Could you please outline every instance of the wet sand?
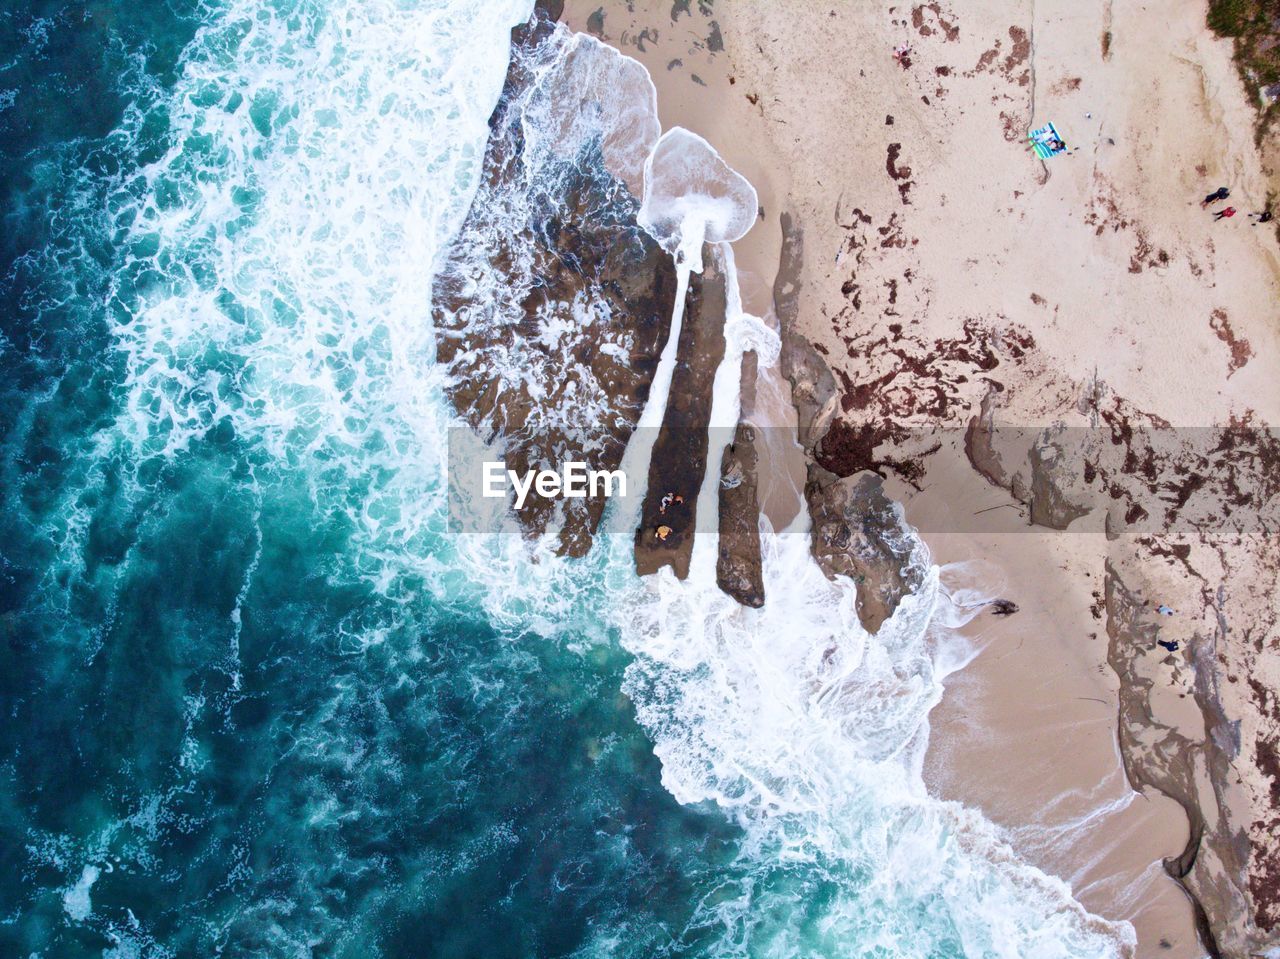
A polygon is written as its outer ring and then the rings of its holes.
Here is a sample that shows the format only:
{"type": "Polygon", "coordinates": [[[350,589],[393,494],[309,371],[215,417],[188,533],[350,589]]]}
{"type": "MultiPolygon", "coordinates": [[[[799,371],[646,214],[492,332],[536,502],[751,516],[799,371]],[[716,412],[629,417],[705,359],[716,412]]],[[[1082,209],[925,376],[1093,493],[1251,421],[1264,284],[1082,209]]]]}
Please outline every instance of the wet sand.
{"type": "Polygon", "coordinates": [[[1186,816],[1176,802],[1158,794],[1140,795],[1130,787],[1123,770],[1116,736],[1118,679],[1107,663],[1107,638],[1100,608],[1105,535],[1099,531],[1061,533],[1027,525],[1025,509],[976,475],[955,443],[934,456],[921,494],[895,483],[889,493],[905,503],[908,521],[923,532],[936,563],[949,567],[948,580],[1018,604],[1018,612],[1006,617],[983,611],[963,632],[974,643],[974,660],[945,680],[946,695],[930,716],[931,736],[924,777],[932,793],[976,806],[1009,833],[1013,845],[1036,866],[1069,882],[1078,900],[1095,914],[1133,922],[1141,954],[1196,959],[1201,956],[1188,897],[1160,866],[1161,859],[1179,854],[1189,836],[1186,816]],[[971,529],[978,510],[989,532],[945,532],[954,528],[971,529]]]}

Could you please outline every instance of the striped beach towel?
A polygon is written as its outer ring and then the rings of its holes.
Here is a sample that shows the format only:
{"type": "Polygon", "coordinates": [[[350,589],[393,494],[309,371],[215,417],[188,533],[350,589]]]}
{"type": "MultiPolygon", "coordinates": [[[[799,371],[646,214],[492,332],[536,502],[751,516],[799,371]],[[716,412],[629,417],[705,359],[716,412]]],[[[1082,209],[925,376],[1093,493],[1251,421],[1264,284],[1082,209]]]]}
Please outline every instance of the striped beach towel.
{"type": "Polygon", "coordinates": [[[1057,140],[1065,143],[1065,139],[1058,132],[1054,124],[1050,122],[1044,126],[1031,132],[1028,136],[1035,154],[1042,159],[1047,159],[1063,151],[1055,151],[1049,146],[1050,142],[1057,140]]]}

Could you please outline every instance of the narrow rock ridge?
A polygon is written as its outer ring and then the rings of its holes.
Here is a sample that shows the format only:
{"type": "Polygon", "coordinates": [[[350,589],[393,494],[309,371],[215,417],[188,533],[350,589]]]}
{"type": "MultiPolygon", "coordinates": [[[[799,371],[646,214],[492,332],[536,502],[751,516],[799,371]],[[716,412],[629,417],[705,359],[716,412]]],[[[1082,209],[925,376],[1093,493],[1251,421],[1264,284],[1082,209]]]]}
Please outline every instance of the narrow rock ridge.
{"type": "Polygon", "coordinates": [[[836,381],[824,359],[798,328],[799,308],[804,246],[804,231],[788,212],[783,212],[779,217],[782,235],[780,262],[773,289],[774,306],[780,324],[782,374],[791,384],[793,402],[797,410],[799,438],[807,453],[812,454],[814,434],[832,410],[837,393],[836,381]]]}
{"type": "MultiPolygon", "coordinates": [[[[1246,898],[1242,883],[1246,872],[1247,838],[1241,831],[1229,831],[1225,817],[1216,814],[1221,801],[1212,782],[1224,782],[1225,764],[1212,736],[1197,741],[1156,720],[1151,699],[1159,671],[1147,659],[1162,659],[1158,627],[1140,593],[1126,586],[1113,563],[1107,562],[1105,585],[1109,663],[1120,679],[1118,733],[1124,767],[1131,784],[1140,791],[1149,786],[1177,801],[1188,817],[1189,839],[1181,854],[1164,860],[1164,869],[1188,890],[1195,910],[1197,931],[1210,956],[1222,956],[1214,929],[1225,927],[1235,906],[1246,898]],[[1217,776],[1208,775],[1211,764],[1217,776]]],[[[1205,702],[1197,695],[1202,711],[1208,706],[1215,721],[1222,716],[1213,695],[1205,702]]],[[[1196,648],[1202,651],[1211,644],[1199,636],[1196,648]]]]}
{"type": "Polygon", "coordinates": [[[726,280],[719,250],[711,244],[703,247],[704,272],[690,277],[669,396],[663,421],[651,452],[647,489],[635,538],[635,559],[638,575],[648,575],[670,565],[681,580],[688,576],[697,521],[697,499],[708,464],[708,437],[715,372],[725,354],[726,280]]]}
{"type": "Polygon", "coordinates": [[[725,448],[721,462],[721,475],[718,493],[719,509],[719,542],[717,562],[717,583],[720,589],[746,607],[760,608],[765,602],[759,525],[760,509],[758,498],[758,456],[755,445],[756,435],[750,420],[753,413],[755,384],[757,375],[757,356],[753,351],[743,353],[741,379],[742,409],[733,442],[725,448]]]}

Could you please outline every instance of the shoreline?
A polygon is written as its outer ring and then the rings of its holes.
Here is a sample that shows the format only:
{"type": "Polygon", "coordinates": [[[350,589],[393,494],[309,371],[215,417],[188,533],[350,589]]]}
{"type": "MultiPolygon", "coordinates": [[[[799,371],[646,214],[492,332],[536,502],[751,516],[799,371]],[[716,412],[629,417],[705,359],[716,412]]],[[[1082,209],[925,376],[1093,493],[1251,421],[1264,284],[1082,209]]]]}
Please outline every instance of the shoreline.
{"type": "MultiPolygon", "coordinates": [[[[1278,422],[1280,394],[1271,381],[1280,333],[1254,305],[1275,301],[1280,264],[1273,239],[1240,223],[1213,226],[1195,199],[1222,178],[1244,202],[1266,192],[1230,57],[1193,10],[1181,11],[1161,36],[1149,37],[1137,13],[982,5],[960,17],[938,2],[887,12],[810,10],[808,19],[765,10],[614,9],[570,2],[563,19],[645,63],[655,83],[662,127],[685,126],[707,139],[759,192],[763,218],[737,250],[745,310],[762,315],[784,312],[772,282],[784,253],[781,216],[792,217],[805,245],[791,295],[801,379],[812,373],[813,396],[791,375],[802,430],[813,424],[818,436],[843,420],[868,423],[875,441],[855,458],[902,443],[900,424],[962,427],[982,415],[1021,425],[1079,421],[1093,428],[1278,422]],[[1074,152],[1045,163],[1016,148],[1023,131],[1049,117],[1068,129],[1074,152]],[[913,47],[905,70],[887,55],[903,39],[913,47]],[[1165,123],[1148,122],[1153,99],[1165,123]]],[[[1156,643],[1112,603],[1119,569],[1180,609],[1222,610],[1222,601],[1191,599],[1199,573],[1259,563],[1256,541],[1229,555],[1201,534],[1191,562],[1168,528],[1153,541],[1118,535],[1098,511],[1082,521],[1095,533],[1057,533],[1083,512],[1070,505],[1079,478],[1033,449],[1026,483],[1016,450],[991,451],[986,468],[953,444],[943,453],[915,448],[883,461],[841,460],[849,471],[889,468],[889,490],[916,526],[962,502],[1029,507],[1034,529],[1011,508],[990,533],[923,535],[939,562],[976,556],[1007,570],[1023,611],[999,622],[983,614],[984,652],[947,682],[948,694],[934,713],[926,777],[941,796],[976,805],[1008,830],[1027,859],[1068,880],[1099,915],[1134,921],[1144,955],[1198,956],[1225,933],[1232,944],[1261,941],[1240,903],[1211,890],[1219,879],[1240,890],[1250,864],[1228,862],[1231,837],[1266,795],[1265,777],[1225,782],[1235,756],[1219,749],[1213,790],[1181,784],[1208,732],[1203,715],[1222,713],[1218,663],[1200,653],[1226,625],[1169,623],[1190,661],[1142,653],[1156,643]],[[1069,732],[1073,739],[1070,769],[1035,775],[1038,748],[1069,732]],[[1032,635],[1065,657],[1065,680],[1038,687],[1032,635]],[[1172,759],[1145,743],[1148,730],[1177,731],[1172,759]],[[1189,575],[1168,576],[1162,556],[1181,557],[1189,575]],[[1063,800],[1080,789],[1093,790],[1093,807],[1063,800]]],[[[1250,600],[1231,609],[1236,629],[1266,628],[1266,585],[1250,581],[1250,600]]],[[[1250,701],[1235,694],[1229,708],[1252,717],[1250,701]]],[[[775,467],[762,460],[759,481],[767,487],[775,467]]],[[[1265,714],[1248,724],[1269,736],[1265,714]]]]}
{"type": "MultiPolygon", "coordinates": [[[[1013,616],[982,614],[963,631],[977,647],[972,660],[945,680],[946,694],[930,715],[931,737],[923,775],[932,793],[977,807],[1008,832],[1016,849],[1036,866],[1067,881],[1081,904],[1096,914],[1133,923],[1140,953],[1188,959],[1202,957],[1190,901],[1159,865],[1163,858],[1177,855],[1186,844],[1189,829],[1181,806],[1165,796],[1135,793],[1126,777],[1116,737],[1118,679],[1107,664],[1107,638],[1103,624],[1091,615],[1081,619],[1079,610],[1092,608],[1101,579],[1092,573],[1107,549],[1101,533],[1062,534],[1027,525],[1022,509],[995,509],[990,532],[928,533],[923,536],[939,566],[977,564],[983,585],[1019,606],[1013,616]]],[[[1000,496],[971,471],[960,450],[953,447],[934,456],[929,478],[939,477],[920,494],[902,484],[890,494],[904,502],[908,522],[917,528],[944,530],[954,517],[999,505],[1000,496]]]]}
{"type": "MultiPolygon", "coordinates": [[[[1093,722],[1096,706],[1061,700],[1057,717],[1030,716],[1041,728],[1065,725],[1079,731],[1090,725],[1091,752],[1087,761],[1076,761],[1048,792],[1035,779],[1009,777],[1009,751],[1028,759],[1038,747],[1038,737],[1024,736],[1026,717],[1005,706],[1004,700],[1026,676],[1003,666],[993,654],[1001,641],[1010,642],[1027,618],[1011,617],[1002,623],[987,614],[971,626],[997,634],[969,665],[943,680],[948,692],[930,715],[924,778],[932,793],[977,807],[1006,832],[1016,851],[1050,875],[1094,886],[1080,899],[1085,907],[1104,918],[1133,921],[1142,948],[1147,942],[1171,959],[1199,959],[1192,910],[1183,892],[1162,873],[1150,876],[1161,855],[1176,855],[1185,841],[1185,820],[1176,804],[1166,799],[1157,814],[1117,816],[1121,837],[1090,842],[1091,869],[1073,866],[1060,848],[1044,849],[1046,837],[1056,836],[1070,851],[1089,839],[1085,827],[1072,828],[1076,819],[1096,816],[1108,806],[1132,795],[1115,749],[1114,714],[1100,726],[1093,722]],[[1063,806],[1034,826],[1029,813],[1060,797],[1090,775],[1107,777],[1108,796],[1085,808],[1063,806]],[[981,709],[984,735],[966,737],[948,731],[966,707],[957,694],[964,688],[970,705],[981,709]],[[1123,887],[1142,882],[1145,888],[1129,898],[1139,900],[1121,912],[1114,909],[1115,876],[1123,887]],[[1063,708],[1075,711],[1065,724],[1060,720],[1063,708]],[[955,770],[966,762],[974,763],[962,775],[955,770]]],[[[707,139],[731,166],[756,186],[764,216],[746,240],[736,244],[745,309],[777,318],[776,290],[798,283],[805,270],[804,262],[783,263],[783,232],[772,230],[771,208],[788,213],[773,176],[756,181],[761,172],[787,168],[783,157],[747,111],[734,108],[739,102],[702,94],[703,87],[664,67],[657,46],[624,48],[649,69],[658,92],[659,116],[664,129],[683,125],[707,139]]],[[[685,52],[690,72],[709,84],[718,80],[733,89],[737,71],[707,50],[698,61],[685,52]]],[[[952,563],[952,550],[978,551],[974,537],[926,536],[922,537],[938,563],[952,563]]],[[[1070,686],[1097,692],[1096,665],[1105,665],[1105,656],[1076,664],[1070,673],[1070,686]]],[[[900,488],[889,497],[907,503],[907,520],[916,526],[919,512],[939,507],[909,498],[900,488]]],[[[589,14],[570,0],[561,21],[580,31],[588,28],[589,14]]],[[[763,456],[758,474],[766,483],[776,463],[763,456]]],[[[966,469],[963,478],[984,492],[982,479],[966,469]]]]}

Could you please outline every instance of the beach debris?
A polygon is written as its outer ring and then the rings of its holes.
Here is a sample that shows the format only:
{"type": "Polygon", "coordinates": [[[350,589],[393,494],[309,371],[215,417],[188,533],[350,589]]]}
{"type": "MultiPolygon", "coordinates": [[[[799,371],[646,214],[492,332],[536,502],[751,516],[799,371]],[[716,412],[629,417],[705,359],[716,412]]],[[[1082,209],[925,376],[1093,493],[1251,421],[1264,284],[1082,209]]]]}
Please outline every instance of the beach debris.
{"type": "Polygon", "coordinates": [[[1177,651],[1179,647],[1178,641],[1174,640],[1157,640],[1157,645],[1171,652],[1177,651]]]}
{"type": "Polygon", "coordinates": [[[1008,616],[1018,612],[1019,608],[1017,604],[1007,599],[996,599],[987,604],[991,606],[993,615],[1002,616],[1008,616]]]}
{"type": "Polygon", "coordinates": [[[1168,616],[1173,616],[1176,611],[1166,605],[1162,604],[1157,607],[1156,612],[1161,615],[1168,616]]]}

